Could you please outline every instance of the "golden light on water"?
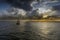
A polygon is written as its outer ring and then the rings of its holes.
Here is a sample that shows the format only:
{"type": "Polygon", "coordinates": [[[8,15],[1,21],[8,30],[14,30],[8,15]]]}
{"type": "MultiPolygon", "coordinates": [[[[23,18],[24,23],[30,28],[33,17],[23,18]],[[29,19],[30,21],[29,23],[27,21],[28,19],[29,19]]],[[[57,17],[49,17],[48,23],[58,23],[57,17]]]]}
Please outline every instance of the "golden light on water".
{"type": "Polygon", "coordinates": [[[50,31],[47,23],[43,23],[45,24],[42,24],[41,30],[42,28],[41,32],[44,34],[48,34],[50,31]]]}
{"type": "Polygon", "coordinates": [[[47,35],[51,30],[50,31],[51,27],[47,25],[50,25],[46,22],[45,21],[43,25],[42,21],[41,23],[39,22],[34,23],[36,22],[30,24],[34,27],[32,28],[35,29],[35,28],[40,32],[43,34],[47,35]]]}

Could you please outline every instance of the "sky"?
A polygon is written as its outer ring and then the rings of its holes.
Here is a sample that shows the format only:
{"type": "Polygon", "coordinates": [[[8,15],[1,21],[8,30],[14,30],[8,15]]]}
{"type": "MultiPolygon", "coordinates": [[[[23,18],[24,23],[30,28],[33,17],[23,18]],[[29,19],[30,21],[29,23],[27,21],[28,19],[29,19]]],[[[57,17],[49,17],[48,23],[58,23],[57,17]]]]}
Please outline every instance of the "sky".
{"type": "Polygon", "coordinates": [[[10,5],[6,3],[0,3],[0,16],[4,15],[5,14],[6,14],[7,9],[10,8],[10,5]]]}
{"type": "MultiPolygon", "coordinates": [[[[32,2],[29,1],[27,2],[27,1],[20,1],[21,3],[20,3],[19,2],[17,3],[16,2],[12,4],[13,3],[3,2],[3,1],[2,2],[0,1],[0,16],[3,16],[3,15],[11,15],[11,16],[14,16],[14,13],[18,12],[17,14],[21,14],[21,9],[23,13],[22,14],[24,14],[25,13],[26,14],[27,12],[29,12],[29,11],[31,12],[37,9],[39,9],[39,13],[41,13],[41,12],[46,12],[53,9],[54,11],[52,13],[50,13],[52,16],[53,14],[60,15],[60,14],[59,14],[60,12],[59,11],[60,10],[60,2],[59,1],[53,1],[53,2],[47,1],[45,0],[45,2],[42,2],[42,3],[39,2],[39,3],[37,1],[32,1],[32,2]],[[11,11],[12,8],[14,11],[11,11]],[[19,4],[17,5],[17,4],[19,4]],[[17,11],[16,10],[17,10],[17,11]]],[[[31,15],[32,15],[32,14],[31,15]]]]}

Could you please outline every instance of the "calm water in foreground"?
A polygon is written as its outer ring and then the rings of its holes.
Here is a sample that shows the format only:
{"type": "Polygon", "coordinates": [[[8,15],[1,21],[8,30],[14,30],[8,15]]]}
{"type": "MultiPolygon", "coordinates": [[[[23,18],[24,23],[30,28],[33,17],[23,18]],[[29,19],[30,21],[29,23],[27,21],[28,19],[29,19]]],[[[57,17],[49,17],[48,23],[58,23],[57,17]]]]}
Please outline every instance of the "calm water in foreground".
{"type": "Polygon", "coordinates": [[[0,40],[60,40],[60,23],[58,22],[28,22],[22,21],[21,20],[20,25],[16,25],[16,21],[0,21],[0,40]]]}

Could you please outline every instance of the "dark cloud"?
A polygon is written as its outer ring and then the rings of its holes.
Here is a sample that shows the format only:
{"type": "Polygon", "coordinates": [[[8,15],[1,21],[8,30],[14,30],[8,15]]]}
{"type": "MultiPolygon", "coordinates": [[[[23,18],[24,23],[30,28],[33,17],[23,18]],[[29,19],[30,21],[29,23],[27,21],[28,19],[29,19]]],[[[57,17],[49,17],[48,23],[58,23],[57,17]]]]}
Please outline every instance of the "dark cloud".
{"type": "Polygon", "coordinates": [[[60,11],[60,5],[56,5],[58,6],[53,6],[53,9],[59,11],[60,11]]]}
{"type": "Polygon", "coordinates": [[[30,11],[32,8],[30,5],[32,1],[36,1],[34,0],[5,0],[9,3],[10,3],[15,7],[23,9],[27,11],[30,11]]]}

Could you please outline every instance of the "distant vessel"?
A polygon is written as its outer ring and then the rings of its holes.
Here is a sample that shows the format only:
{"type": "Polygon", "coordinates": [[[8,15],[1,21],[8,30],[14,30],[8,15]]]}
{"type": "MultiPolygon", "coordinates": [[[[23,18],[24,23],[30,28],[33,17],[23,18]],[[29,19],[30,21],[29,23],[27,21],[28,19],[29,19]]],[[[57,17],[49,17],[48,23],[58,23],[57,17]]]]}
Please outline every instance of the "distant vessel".
{"type": "Polygon", "coordinates": [[[18,19],[16,25],[20,25],[20,19],[18,19]]]}

